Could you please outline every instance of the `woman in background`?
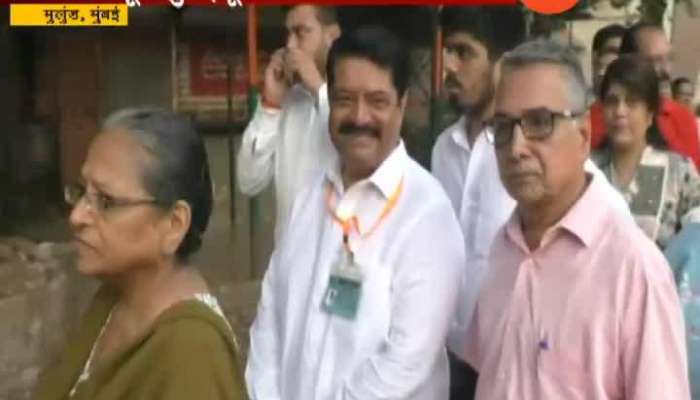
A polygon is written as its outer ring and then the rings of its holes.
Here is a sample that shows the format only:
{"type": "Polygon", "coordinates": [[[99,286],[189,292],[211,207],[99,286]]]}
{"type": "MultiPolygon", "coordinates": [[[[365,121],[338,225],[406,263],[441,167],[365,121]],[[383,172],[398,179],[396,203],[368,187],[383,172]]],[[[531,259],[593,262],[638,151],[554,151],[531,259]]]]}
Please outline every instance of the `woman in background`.
{"type": "Polygon", "coordinates": [[[168,111],[156,109],[131,109],[118,112],[107,119],[101,131],[92,142],[82,169],[82,184],[66,186],[66,199],[73,207],[70,220],[78,253],[78,269],[84,275],[98,278],[103,284],[89,308],[79,329],[72,337],[57,365],[47,370],[41,379],[35,396],[36,400],[69,399],[101,400],[120,399],[244,399],[244,393],[236,346],[232,330],[199,272],[189,261],[190,256],[199,249],[212,209],[212,189],[204,143],[187,121],[168,111]]]}
{"type": "Polygon", "coordinates": [[[601,84],[601,96],[608,139],[603,148],[593,154],[593,158],[610,181],[624,196],[636,221],[649,237],[663,249],[684,223],[700,221],[700,178],[692,163],[680,155],[667,150],[666,144],[655,125],[655,116],[660,104],[658,79],[652,65],[640,58],[625,54],[610,64],[601,84]]]}

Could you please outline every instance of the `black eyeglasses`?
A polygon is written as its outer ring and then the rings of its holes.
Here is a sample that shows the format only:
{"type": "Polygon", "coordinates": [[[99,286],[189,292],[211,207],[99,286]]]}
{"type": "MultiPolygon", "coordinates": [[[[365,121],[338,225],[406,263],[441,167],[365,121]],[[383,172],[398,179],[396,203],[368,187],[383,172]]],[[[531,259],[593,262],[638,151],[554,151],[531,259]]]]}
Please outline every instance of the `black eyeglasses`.
{"type": "Polygon", "coordinates": [[[88,192],[84,185],[80,184],[69,184],[64,186],[64,198],[67,203],[73,207],[77,206],[80,201],[85,199],[87,205],[99,213],[103,213],[113,209],[127,207],[142,205],[149,205],[160,204],[156,199],[133,199],[121,198],[99,192],[92,193],[88,192]]]}
{"type": "Polygon", "coordinates": [[[579,117],[584,113],[578,113],[567,110],[559,112],[549,110],[545,108],[538,108],[525,111],[522,117],[514,118],[498,115],[491,119],[486,135],[488,140],[496,147],[501,147],[507,145],[511,141],[514,134],[514,129],[516,125],[520,126],[524,136],[527,140],[539,141],[547,139],[553,133],[556,121],[562,118],[571,119],[579,117]]]}

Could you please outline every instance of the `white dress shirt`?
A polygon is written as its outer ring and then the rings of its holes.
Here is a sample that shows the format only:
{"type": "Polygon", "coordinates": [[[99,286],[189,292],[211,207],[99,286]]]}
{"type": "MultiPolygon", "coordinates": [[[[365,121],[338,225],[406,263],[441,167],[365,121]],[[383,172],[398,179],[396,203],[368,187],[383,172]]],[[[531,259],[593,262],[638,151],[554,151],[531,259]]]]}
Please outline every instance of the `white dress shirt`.
{"type": "MultiPolygon", "coordinates": [[[[489,252],[494,238],[499,229],[509,218],[515,206],[515,202],[506,191],[500,179],[497,161],[493,145],[487,141],[485,132],[480,133],[471,147],[467,141],[466,128],[466,118],[463,116],[454,124],[449,127],[439,136],[433,149],[431,161],[432,172],[448,194],[461,225],[464,234],[466,254],[466,269],[463,279],[458,310],[449,335],[448,346],[455,354],[461,355],[465,345],[465,340],[476,302],[477,297],[487,270],[489,252]]],[[[599,177],[606,183],[605,188],[606,197],[615,208],[632,219],[627,203],[619,193],[607,180],[604,175],[593,162],[588,159],[584,167],[589,172],[599,177]]]]}
{"type": "Polygon", "coordinates": [[[435,179],[408,156],[402,142],[369,178],[356,183],[344,190],[337,161],[295,200],[290,219],[276,247],[264,279],[257,317],[251,329],[251,343],[245,380],[252,400],[400,399],[405,400],[435,400],[448,398],[449,374],[444,342],[455,309],[464,262],[463,237],[449,201],[435,179]],[[320,308],[332,268],[342,256],[342,229],[329,213],[326,197],[330,186],[338,200],[336,208],[357,217],[361,232],[365,233],[371,229],[387,202],[401,184],[402,188],[395,206],[374,232],[368,237],[360,237],[355,231],[350,237],[350,244],[364,277],[357,316],[353,321],[329,314],[320,308]]]}
{"type": "Polygon", "coordinates": [[[326,165],[335,153],[328,132],[328,124],[329,108],[326,83],[322,85],[316,97],[298,83],[290,88],[283,102],[281,110],[270,109],[258,104],[253,118],[245,129],[237,159],[237,179],[239,188],[242,193],[252,196],[261,192],[274,177],[277,208],[275,234],[276,239],[288,216],[292,202],[299,190],[304,187],[322,170],[321,166],[326,165]]]}

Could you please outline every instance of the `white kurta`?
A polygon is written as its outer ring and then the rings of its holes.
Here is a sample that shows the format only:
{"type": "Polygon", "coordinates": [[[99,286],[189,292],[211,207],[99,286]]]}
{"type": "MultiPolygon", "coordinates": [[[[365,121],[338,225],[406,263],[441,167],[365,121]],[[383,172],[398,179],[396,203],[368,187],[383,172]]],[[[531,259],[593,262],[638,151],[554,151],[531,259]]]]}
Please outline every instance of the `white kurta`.
{"type": "Polygon", "coordinates": [[[299,190],[310,183],[333,157],[336,152],[331,143],[328,131],[329,108],[326,84],[322,85],[317,96],[313,96],[299,83],[291,87],[282,104],[282,110],[275,110],[262,107],[259,103],[253,118],[245,129],[237,159],[237,180],[240,191],[247,195],[258,195],[274,178],[277,207],[275,238],[283,230],[293,201],[299,190]]]}
{"type": "MultiPolygon", "coordinates": [[[[486,140],[485,131],[479,134],[472,147],[468,143],[466,133],[466,117],[461,117],[457,122],[446,129],[438,138],[432,152],[432,172],[442,185],[451,200],[464,234],[466,254],[465,272],[463,279],[458,309],[449,335],[448,346],[455,354],[462,355],[469,323],[471,321],[478,294],[487,271],[488,258],[493,240],[500,227],[508,220],[515,206],[515,202],[507,192],[501,181],[494,146],[486,140]]],[[[601,178],[605,185],[603,190],[611,205],[632,220],[627,203],[617,190],[608,182],[604,175],[593,162],[588,159],[584,167],[589,172],[601,178]]]]}
{"type": "Polygon", "coordinates": [[[456,302],[464,264],[463,238],[449,201],[436,180],[407,155],[401,143],[368,180],[357,182],[346,191],[342,185],[337,162],[295,200],[290,220],[277,245],[263,283],[263,291],[256,319],[251,329],[251,345],[246,374],[246,380],[251,398],[255,400],[397,399],[434,400],[448,398],[449,373],[444,343],[456,302]],[[395,207],[371,236],[361,239],[355,232],[350,238],[356,261],[362,268],[364,279],[357,317],[353,321],[330,315],[321,309],[331,270],[342,254],[342,229],[329,214],[325,193],[330,183],[339,201],[338,207],[354,211],[362,232],[369,230],[403,179],[403,188],[395,207]]]}

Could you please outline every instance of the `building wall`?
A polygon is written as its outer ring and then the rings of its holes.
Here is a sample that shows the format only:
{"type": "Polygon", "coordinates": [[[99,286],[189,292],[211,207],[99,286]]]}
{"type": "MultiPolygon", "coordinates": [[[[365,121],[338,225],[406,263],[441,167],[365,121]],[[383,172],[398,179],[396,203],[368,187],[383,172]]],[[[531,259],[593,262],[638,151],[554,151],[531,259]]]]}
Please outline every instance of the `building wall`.
{"type": "MultiPolygon", "coordinates": [[[[11,36],[11,32],[8,26],[4,25],[0,27],[0,57],[3,61],[0,65],[0,83],[3,93],[0,97],[0,141],[0,187],[4,188],[0,192],[0,231],[4,227],[8,205],[8,189],[13,171],[10,154],[12,135],[19,135],[19,89],[18,85],[19,79],[16,61],[14,42],[11,36]]],[[[0,18],[7,18],[7,12],[0,9],[0,18]]]]}
{"type": "Polygon", "coordinates": [[[56,57],[56,65],[55,76],[58,111],[59,142],[61,169],[61,175],[64,182],[78,181],[80,174],[80,169],[85,157],[88,146],[97,131],[100,112],[99,101],[102,87],[99,77],[99,64],[101,48],[99,38],[93,31],[87,32],[65,31],[58,34],[54,44],[56,48],[52,55],[56,57]]]}
{"type": "Polygon", "coordinates": [[[675,14],[672,41],[674,49],[674,76],[686,76],[696,83],[695,99],[696,103],[700,103],[700,39],[700,11],[698,16],[691,16],[688,12],[686,5],[678,5],[675,10],[675,14]]]}
{"type": "Polygon", "coordinates": [[[171,108],[171,84],[170,33],[167,27],[134,28],[124,31],[112,32],[102,35],[101,42],[100,79],[102,86],[100,97],[101,111],[99,116],[103,117],[115,110],[127,107],[142,106],[155,106],[167,108],[171,108]]]}

